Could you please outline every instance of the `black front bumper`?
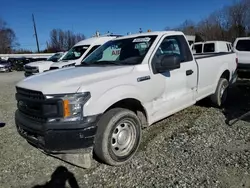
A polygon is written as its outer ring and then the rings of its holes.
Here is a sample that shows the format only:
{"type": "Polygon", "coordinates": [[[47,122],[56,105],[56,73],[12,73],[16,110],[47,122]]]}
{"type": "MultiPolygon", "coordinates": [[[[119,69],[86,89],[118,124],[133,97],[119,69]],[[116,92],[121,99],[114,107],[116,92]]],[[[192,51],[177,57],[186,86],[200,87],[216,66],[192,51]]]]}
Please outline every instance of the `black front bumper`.
{"type": "Polygon", "coordinates": [[[15,120],[17,129],[20,135],[26,139],[29,143],[38,148],[43,150],[47,153],[53,154],[64,153],[76,153],[80,150],[86,148],[93,147],[94,139],[97,127],[96,124],[99,118],[99,116],[86,117],[86,120],[81,122],[67,122],[41,123],[30,119],[18,110],[17,110],[15,114],[15,120]]]}
{"type": "Polygon", "coordinates": [[[26,77],[34,75],[33,74],[29,72],[25,72],[24,75],[26,77]]]}

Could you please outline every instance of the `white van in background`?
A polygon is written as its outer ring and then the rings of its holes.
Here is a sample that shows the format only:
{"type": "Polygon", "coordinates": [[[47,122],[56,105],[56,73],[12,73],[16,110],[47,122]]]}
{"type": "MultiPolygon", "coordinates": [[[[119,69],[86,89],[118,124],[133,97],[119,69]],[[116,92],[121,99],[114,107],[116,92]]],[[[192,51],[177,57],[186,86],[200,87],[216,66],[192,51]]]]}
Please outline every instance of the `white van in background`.
{"type": "Polygon", "coordinates": [[[250,37],[239,37],[241,38],[237,38],[234,43],[234,52],[236,52],[238,59],[238,72],[250,72],[250,37]]]}
{"type": "Polygon", "coordinates": [[[193,54],[199,54],[210,53],[227,52],[232,52],[233,48],[231,43],[226,41],[208,41],[204,42],[197,42],[192,45],[191,44],[191,48],[193,52],[193,54]]]}
{"type": "Polygon", "coordinates": [[[93,52],[96,49],[100,46],[107,42],[120,36],[121,35],[110,35],[108,36],[104,36],[94,37],[87,39],[81,41],[74,45],[68,52],[61,60],[61,61],[56,62],[51,65],[50,70],[51,70],[68,67],[78,65],[80,65],[83,59],[93,52]]]}
{"type": "Polygon", "coordinates": [[[194,35],[186,35],[186,38],[190,46],[194,43],[195,43],[196,36],[194,35]]]}
{"type": "Polygon", "coordinates": [[[40,73],[47,71],[54,62],[60,61],[67,52],[57,52],[46,60],[44,61],[38,61],[26,64],[25,66],[24,64],[24,68],[25,74],[24,72],[25,77],[26,77],[40,73]]]}

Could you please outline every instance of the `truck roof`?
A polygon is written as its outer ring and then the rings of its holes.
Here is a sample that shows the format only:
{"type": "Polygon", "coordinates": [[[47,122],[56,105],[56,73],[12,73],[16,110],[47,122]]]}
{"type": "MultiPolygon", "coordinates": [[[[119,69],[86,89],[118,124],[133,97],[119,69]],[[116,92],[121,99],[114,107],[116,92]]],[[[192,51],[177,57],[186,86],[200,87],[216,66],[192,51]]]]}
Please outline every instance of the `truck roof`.
{"type": "Polygon", "coordinates": [[[239,37],[237,38],[235,39],[237,40],[250,40],[250,37],[239,37]]]}
{"type": "Polygon", "coordinates": [[[217,40],[219,41],[207,41],[199,42],[195,42],[194,45],[196,44],[200,44],[213,43],[232,43],[228,41],[221,41],[217,40]]]}
{"type": "Polygon", "coordinates": [[[130,38],[135,37],[146,36],[155,35],[159,35],[172,34],[176,34],[174,35],[179,34],[184,35],[183,32],[177,31],[155,31],[151,32],[146,32],[133,34],[120,37],[114,40],[116,40],[130,38]]]}
{"type": "Polygon", "coordinates": [[[99,37],[92,37],[81,41],[75,44],[74,46],[85,45],[101,45],[106,42],[112,39],[118,38],[115,36],[101,36],[99,37]]]}

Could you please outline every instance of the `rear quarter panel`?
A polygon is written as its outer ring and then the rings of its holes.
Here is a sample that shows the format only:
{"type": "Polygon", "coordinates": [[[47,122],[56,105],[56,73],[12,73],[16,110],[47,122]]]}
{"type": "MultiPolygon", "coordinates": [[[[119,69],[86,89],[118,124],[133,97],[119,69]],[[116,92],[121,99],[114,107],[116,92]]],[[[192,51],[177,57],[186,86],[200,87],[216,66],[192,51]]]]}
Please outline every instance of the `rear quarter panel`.
{"type": "Polygon", "coordinates": [[[236,60],[236,54],[234,53],[221,53],[217,54],[214,54],[198,56],[195,56],[198,66],[198,85],[197,96],[197,100],[199,100],[214,93],[216,89],[218,82],[224,71],[228,70],[230,73],[229,80],[231,80],[232,76],[236,69],[236,63],[235,58],[236,60]]]}

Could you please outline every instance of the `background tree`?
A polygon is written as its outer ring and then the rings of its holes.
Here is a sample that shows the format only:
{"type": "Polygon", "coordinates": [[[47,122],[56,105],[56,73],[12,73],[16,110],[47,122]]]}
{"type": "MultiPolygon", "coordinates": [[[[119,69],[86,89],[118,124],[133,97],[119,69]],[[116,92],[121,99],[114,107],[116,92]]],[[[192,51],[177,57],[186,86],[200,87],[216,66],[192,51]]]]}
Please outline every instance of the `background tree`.
{"type": "Polygon", "coordinates": [[[183,31],[187,35],[196,35],[200,36],[205,40],[224,40],[232,42],[238,37],[250,36],[250,0],[240,0],[231,5],[223,7],[222,9],[217,10],[213,12],[208,16],[197,23],[196,23],[191,20],[187,20],[177,27],[172,29],[183,31]]]}
{"type": "Polygon", "coordinates": [[[5,53],[11,53],[14,48],[18,46],[18,43],[16,43],[16,36],[14,31],[10,28],[8,26],[6,22],[0,18],[0,53],[4,54],[5,53]]]}
{"type": "Polygon", "coordinates": [[[48,44],[48,48],[47,51],[54,51],[52,52],[59,51],[64,51],[68,50],[74,45],[78,42],[85,39],[85,36],[82,34],[78,34],[80,33],[74,34],[72,31],[68,30],[64,31],[60,29],[52,29],[50,33],[50,39],[48,44]]]}

